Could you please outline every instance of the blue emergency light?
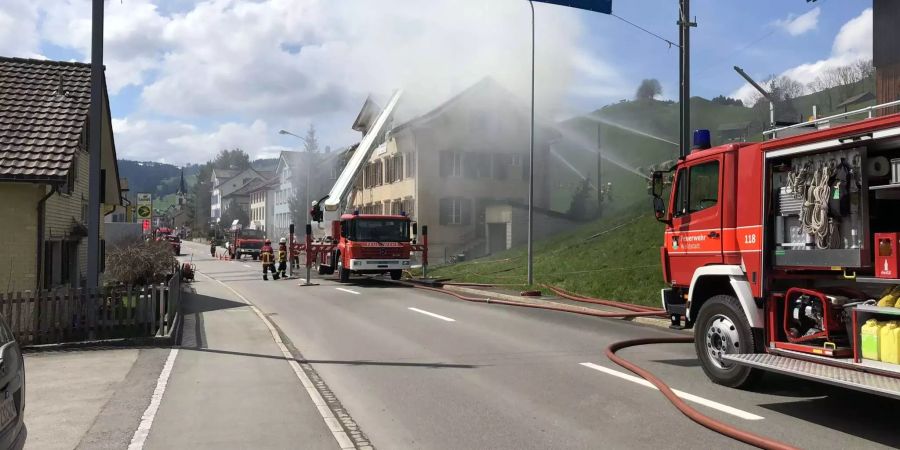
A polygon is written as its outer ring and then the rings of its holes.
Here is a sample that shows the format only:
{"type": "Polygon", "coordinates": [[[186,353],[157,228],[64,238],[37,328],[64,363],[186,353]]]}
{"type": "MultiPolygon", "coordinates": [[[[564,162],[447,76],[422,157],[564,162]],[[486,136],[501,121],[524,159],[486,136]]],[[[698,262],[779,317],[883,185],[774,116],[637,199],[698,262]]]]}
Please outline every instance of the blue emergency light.
{"type": "Polygon", "coordinates": [[[711,148],[711,135],[709,129],[699,129],[694,131],[693,136],[693,144],[692,149],[696,150],[700,150],[707,149],[711,148]]]}

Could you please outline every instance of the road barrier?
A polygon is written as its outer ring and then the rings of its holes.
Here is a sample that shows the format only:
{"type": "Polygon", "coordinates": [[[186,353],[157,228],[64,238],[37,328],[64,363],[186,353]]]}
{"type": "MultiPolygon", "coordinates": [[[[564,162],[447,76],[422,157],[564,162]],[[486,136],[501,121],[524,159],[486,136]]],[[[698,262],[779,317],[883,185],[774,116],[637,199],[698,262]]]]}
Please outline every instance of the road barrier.
{"type": "Polygon", "coordinates": [[[180,308],[181,274],[177,269],[168,282],[145,286],[108,286],[96,289],[61,288],[48,290],[0,293],[0,311],[20,345],[37,345],[124,338],[167,336],[173,331],[180,308]]]}

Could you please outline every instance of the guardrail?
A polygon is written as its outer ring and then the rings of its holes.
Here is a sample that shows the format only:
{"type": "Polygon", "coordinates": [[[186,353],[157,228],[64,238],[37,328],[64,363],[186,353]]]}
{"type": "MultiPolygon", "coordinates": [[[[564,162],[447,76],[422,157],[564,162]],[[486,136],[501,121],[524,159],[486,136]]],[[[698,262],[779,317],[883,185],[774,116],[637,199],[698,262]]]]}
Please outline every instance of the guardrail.
{"type": "Polygon", "coordinates": [[[821,124],[828,123],[837,119],[846,118],[858,115],[866,114],[868,118],[872,118],[875,111],[882,109],[900,106],[900,100],[890,102],[871,106],[856,110],[833,115],[821,118],[814,119],[809,121],[773,129],[763,131],[763,136],[772,139],[777,138],[777,133],[788,130],[813,126],[817,126],[821,124]]]}
{"type": "Polygon", "coordinates": [[[20,345],[52,344],[110,339],[167,336],[173,331],[180,308],[181,273],[177,270],[167,283],[144,286],[111,286],[94,289],[61,288],[49,290],[0,293],[0,311],[20,345]]]}

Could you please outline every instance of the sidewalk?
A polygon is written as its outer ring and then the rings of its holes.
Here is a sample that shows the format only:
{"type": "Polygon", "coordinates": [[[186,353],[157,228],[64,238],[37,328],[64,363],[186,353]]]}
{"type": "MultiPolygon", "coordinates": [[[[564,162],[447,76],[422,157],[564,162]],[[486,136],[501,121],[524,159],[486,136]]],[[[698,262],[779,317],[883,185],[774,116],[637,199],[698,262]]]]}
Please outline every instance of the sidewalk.
{"type": "Polygon", "coordinates": [[[182,343],[158,411],[144,448],[338,448],[337,443],[302,385],[276,345],[270,331],[253,310],[222,285],[200,274],[192,285],[196,292],[184,296],[185,315],[182,343]]]}

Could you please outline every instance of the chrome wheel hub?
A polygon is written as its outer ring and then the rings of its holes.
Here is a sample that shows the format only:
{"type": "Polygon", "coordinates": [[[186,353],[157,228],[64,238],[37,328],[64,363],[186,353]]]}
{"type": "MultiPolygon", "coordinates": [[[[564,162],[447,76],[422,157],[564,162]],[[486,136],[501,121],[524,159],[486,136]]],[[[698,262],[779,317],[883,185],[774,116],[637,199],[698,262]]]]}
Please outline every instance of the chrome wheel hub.
{"type": "Polygon", "coordinates": [[[741,345],[739,335],[735,325],[731,319],[721,314],[716,314],[712,319],[706,333],[706,340],[705,345],[710,361],[719,369],[726,369],[731,367],[731,364],[724,362],[722,357],[727,354],[732,354],[741,353],[741,345]]]}

